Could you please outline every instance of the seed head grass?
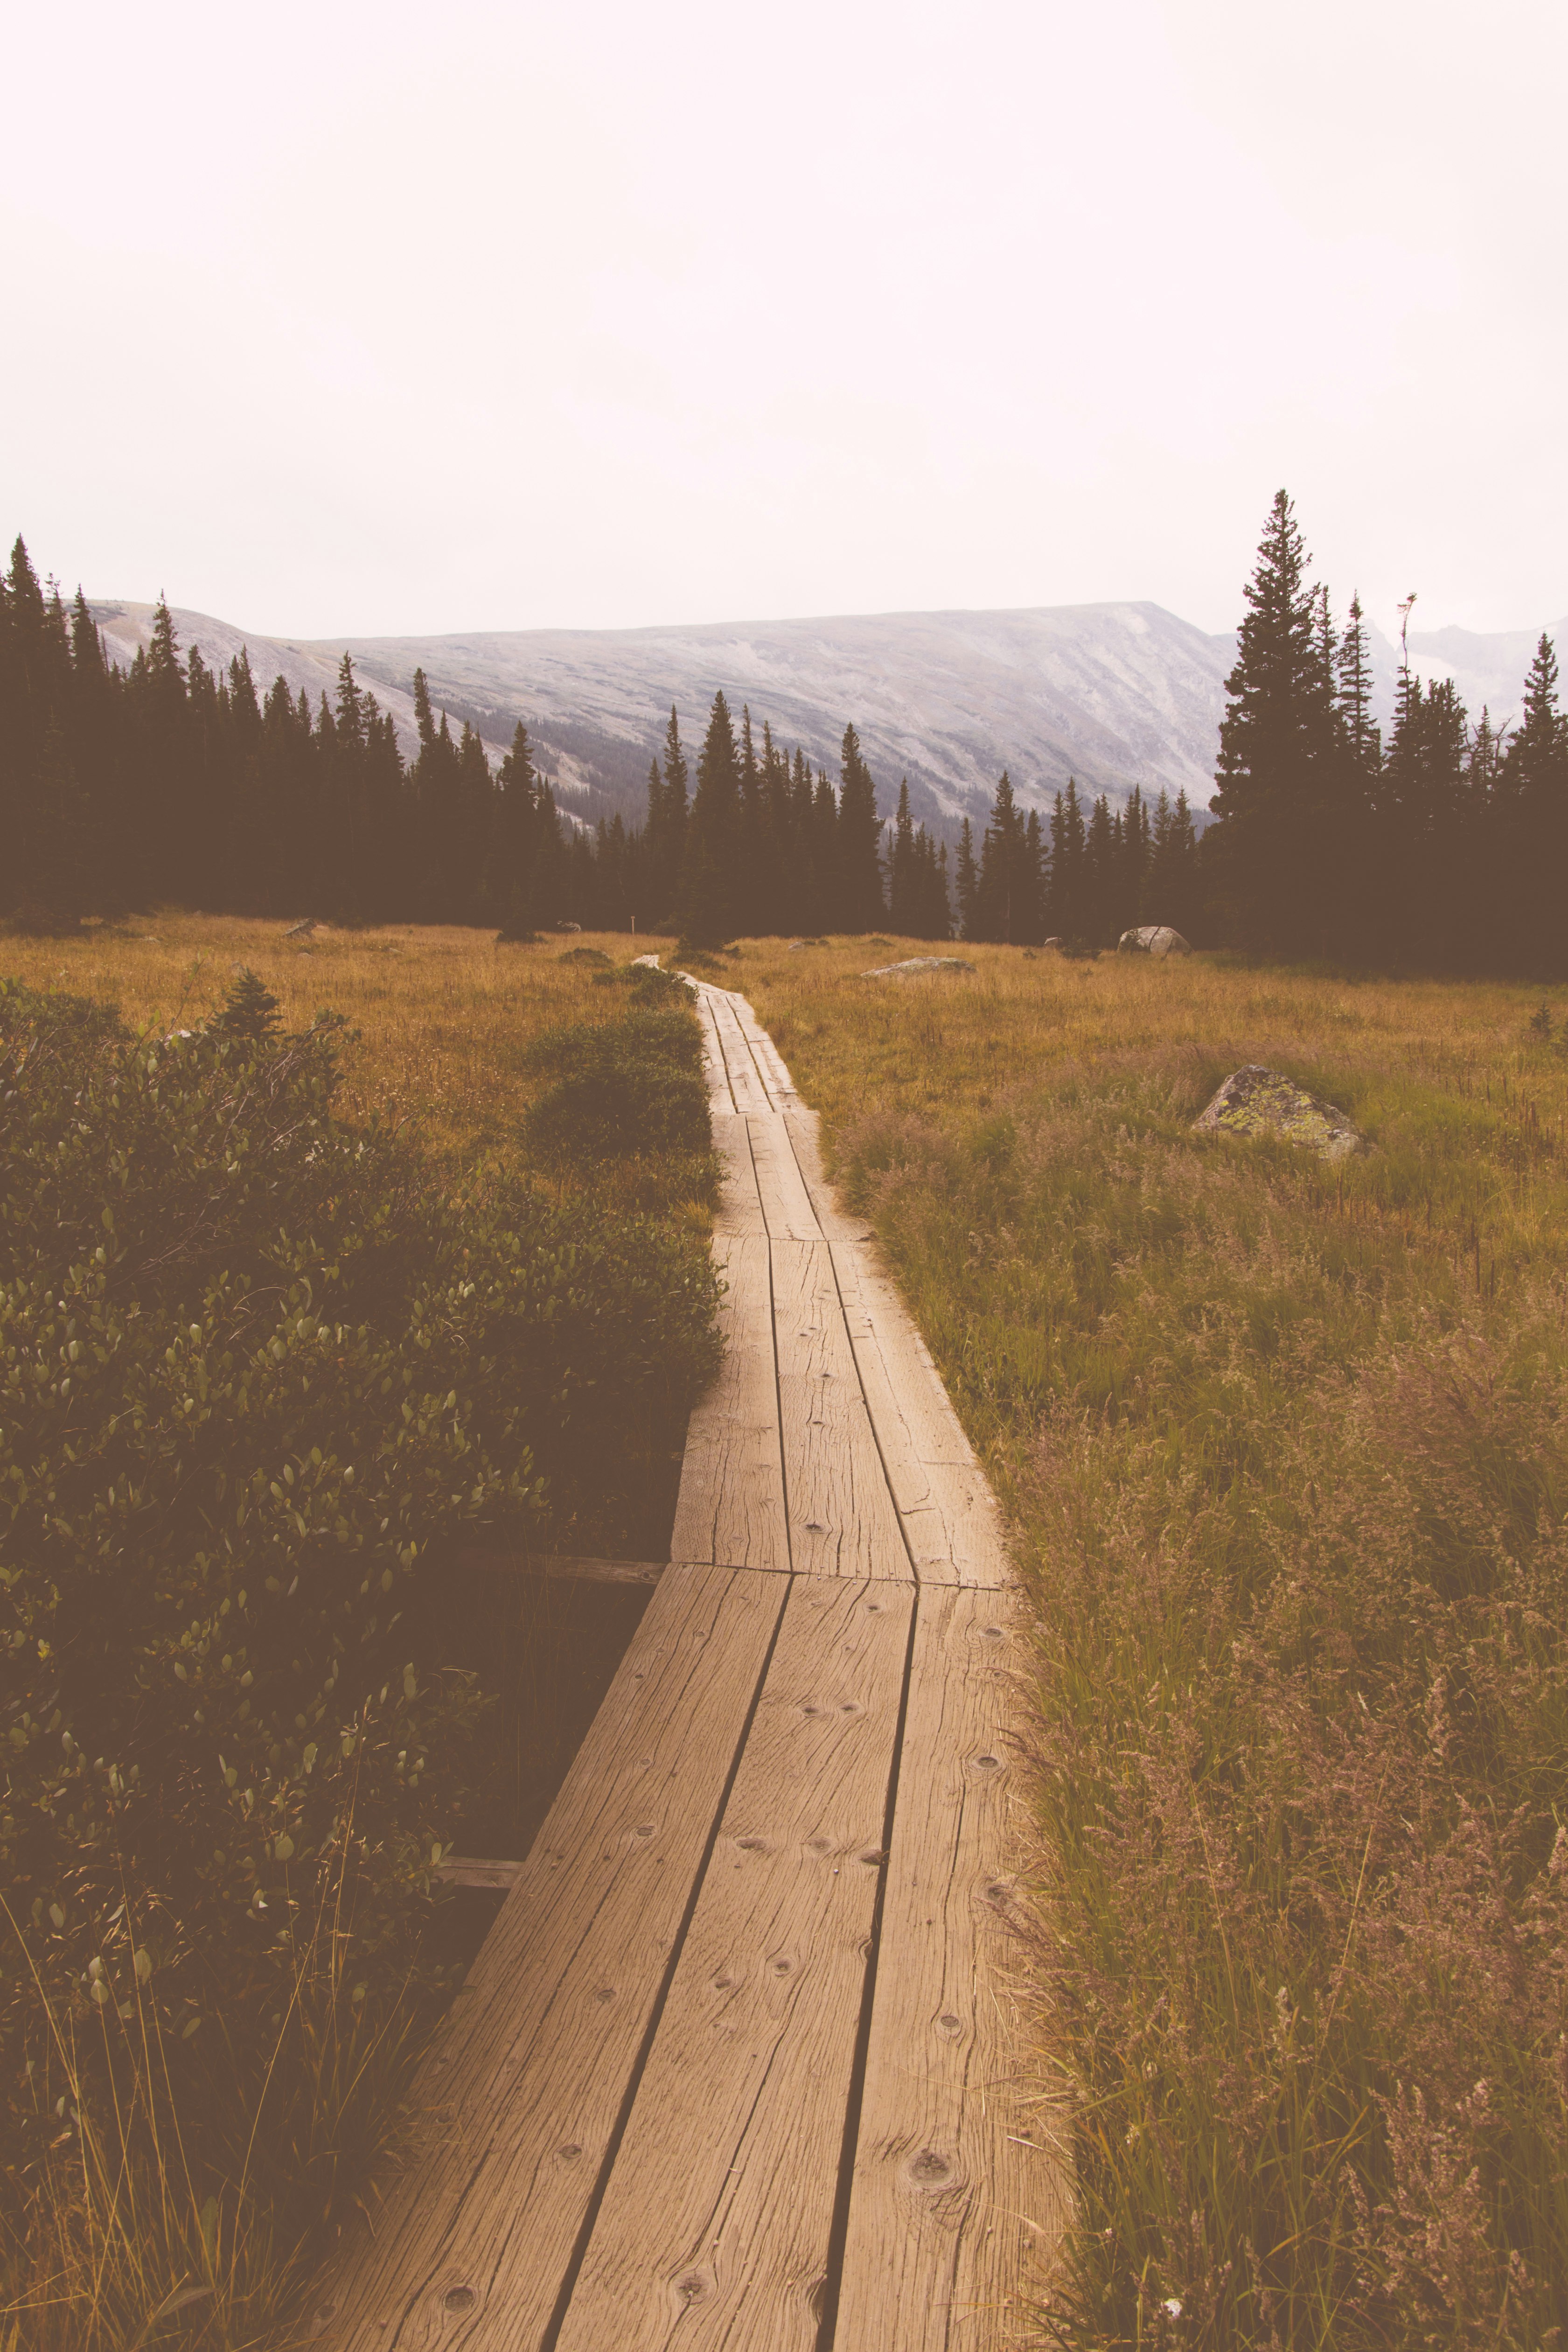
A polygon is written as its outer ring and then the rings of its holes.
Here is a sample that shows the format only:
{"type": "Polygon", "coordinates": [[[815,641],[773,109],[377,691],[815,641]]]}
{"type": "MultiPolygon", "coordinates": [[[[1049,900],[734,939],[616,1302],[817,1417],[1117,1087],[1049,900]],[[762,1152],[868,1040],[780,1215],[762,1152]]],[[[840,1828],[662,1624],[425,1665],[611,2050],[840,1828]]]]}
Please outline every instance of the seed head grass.
{"type": "Polygon", "coordinates": [[[1017,1559],[1037,1604],[1034,1982],[1041,2101],[1067,2116],[1077,2163],[1077,2221],[1064,2263],[1035,2282],[1043,2339],[1077,2347],[1549,2345],[1568,2309],[1568,1062],[1555,1046],[1565,1007],[1522,988],[1250,968],[1217,960],[1084,961],[974,946],[974,974],[868,981],[862,942],[796,950],[747,944],[731,970],[825,1120],[841,1182],[874,1225],[1011,1518],[1017,1559]],[[1248,1062],[1271,1066],[1351,1114],[1373,1148],[1333,1164],[1285,1142],[1195,1133],[1194,1120],[1223,1078],[1248,1062]]]}

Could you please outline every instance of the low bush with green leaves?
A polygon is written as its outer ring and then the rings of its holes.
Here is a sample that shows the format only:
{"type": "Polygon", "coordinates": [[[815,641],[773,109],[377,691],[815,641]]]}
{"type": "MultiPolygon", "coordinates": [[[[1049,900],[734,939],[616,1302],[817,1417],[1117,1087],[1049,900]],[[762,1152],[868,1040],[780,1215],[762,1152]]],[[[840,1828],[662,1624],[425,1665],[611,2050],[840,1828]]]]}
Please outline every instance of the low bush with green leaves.
{"type": "Polygon", "coordinates": [[[538,1531],[613,1478],[625,1428],[656,1399],[690,1399],[713,1369],[715,1281],[698,1239],[502,1181],[455,1194],[395,1136],[334,1117],[340,1022],[279,1036],[254,997],[196,1035],[137,1039],[97,1006],[0,982],[0,1707],[8,1753],[0,1847],[5,1908],[0,1997],[12,2176],[24,2194],[82,2122],[83,2072],[113,2085],[117,2047],[154,2032],[174,2094],[186,2076],[240,2080],[298,2005],[303,1958],[330,1914],[326,1961],[310,1974],[355,2011],[390,2016],[414,1965],[435,1862],[463,1801],[482,1704],[470,1679],[444,1664],[445,1559],[464,1531],[538,1531]]]}
{"type": "Polygon", "coordinates": [[[557,1072],[555,1082],[530,1108],[525,1131],[530,1147],[542,1160],[585,1167],[644,1155],[673,1155],[693,1160],[709,1150],[711,1132],[699,1034],[686,1011],[664,1005],[653,992],[653,1002],[634,1006],[624,1017],[598,1024],[576,1024],[552,1031],[539,1040],[535,1055],[539,1066],[557,1072]]]}

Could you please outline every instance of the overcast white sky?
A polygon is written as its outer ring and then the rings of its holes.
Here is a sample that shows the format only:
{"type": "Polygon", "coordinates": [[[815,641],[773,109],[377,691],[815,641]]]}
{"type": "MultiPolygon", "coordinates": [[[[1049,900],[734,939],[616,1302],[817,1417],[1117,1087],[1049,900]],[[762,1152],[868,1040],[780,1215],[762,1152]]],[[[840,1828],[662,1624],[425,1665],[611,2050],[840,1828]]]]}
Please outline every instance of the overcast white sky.
{"type": "Polygon", "coordinates": [[[1269,498],[1283,481],[1339,602],[1355,586],[1385,627],[1412,586],[1426,625],[1536,626],[1568,611],[1568,276],[1563,267],[1568,12],[1558,0],[803,0],[763,9],[733,0],[451,0],[41,7],[3,0],[7,96],[0,254],[0,530],[89,594],[169,598],[278,635],[585,625],[1151,597],[1211,630],[1233,625],[1269,498]]]}

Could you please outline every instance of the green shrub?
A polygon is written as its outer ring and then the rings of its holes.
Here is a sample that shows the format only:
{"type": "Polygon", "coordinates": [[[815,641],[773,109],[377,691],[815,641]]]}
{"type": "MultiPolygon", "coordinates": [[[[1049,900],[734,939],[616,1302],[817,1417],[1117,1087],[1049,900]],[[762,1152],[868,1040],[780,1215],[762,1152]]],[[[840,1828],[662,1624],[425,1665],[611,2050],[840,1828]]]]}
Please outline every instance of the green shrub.
{"type": "Polygon", "coordinates": [[[598,1025],[574,1024],[549,1033],[536,1051],[540,1065],[561,1074],[527,1115],[526,1135],[531,1149],[547,1160],[590,1167],[602,1161],[651,1154],[696,1155],[707,1152],[712,1139],[706,1087],[703,1076],[700,1032],[686,1011],[635,1010],[621,1020],[598,1025]]]}
{"type": "MultiPolygon", "coordinates": [[[[108,2039],[154,2022],[176,2074],[214,2064],[218,2040],[245,2064],[290,2007],[306,1939],[329,1899],[352,1951],[351,1990],[373,2009],[406,1980],[428,1902],[429,1871],[462,1801],[481,1703],[468,1679],[443,1665],[443,1545],[461,1529],[529,1524],[613,1475],[625,1428],[650,1406],[693,1396],[713,1368],[715,1283],[699,1241],[506,1184],[454,1196],[398,1139],[333,1117],[340,1022],[324,1015],[304,1034],[134,1039],[98,1008],[0,982],[0,1696],[10,1770],[0,1813],[0,1876],[12,1918],[0,1964],[0,2042],[12,2086],[50,2064],[42,1993],[67,2043],[96,2015],[108,2039]]],[[[25,2093],[12,2111],[14,2171],[37,2162],[62,2119],[25,2093]]]]}

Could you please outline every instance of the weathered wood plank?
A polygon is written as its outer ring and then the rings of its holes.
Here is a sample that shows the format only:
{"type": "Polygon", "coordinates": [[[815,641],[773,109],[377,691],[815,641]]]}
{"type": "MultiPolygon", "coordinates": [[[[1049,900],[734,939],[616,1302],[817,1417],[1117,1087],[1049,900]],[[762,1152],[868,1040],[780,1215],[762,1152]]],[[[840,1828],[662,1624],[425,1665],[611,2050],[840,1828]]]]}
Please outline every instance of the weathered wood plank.
{"type": "Polygon", "coordinates": [[[817,2341],[905,1661],[913,1589],[796,1577],[747,1749],[560,2336],[559,2352],[655,2352],[655,2347],[723,2347],[731,2352],[810,2352],[817,2341]]]}
{"type": "Polygon", "coordinates": [[[764,1082],[735,1013],[734,1005],[725,992],[712,989],[707,996],[737,1109],[765,1114],[773,1110],[764,1082]]]}
{"type": "Polygon", "coordinates": [[[714,1148],[726,1168],[713,1230],[720,1237],[765,1234],[767,1223],[754,1160],[749,1121],[744,1114],[715,1110],[711,1115],[714,1148]]]}
{"type": "Polygon", "coordinates": [[[891,1277],[879,1266],[875,1244],[838,1239],[831,1246],[852,1345],[889,1483],[922,1580],[1003,1589],[1016,1580],[1006,1549],[1001,1513],[928,1351],[891,1277]]]}
{"type": "Polygon", "coordinates": [[[862,1391],[827,1243],[770,1240],[784,1486],[788,1503],[790,1556],[796,1570],[826,1576],[869,1576],[912,1581],[914,1573],[862,1391]]]}
{"type": "Polygon", "coordinates": [[[703,1032],[705,1074],[708,1087],[711,1111],[714,1115],[733,1114],[737,1108],[728,1080],[725,1056],[718,1034],[716,1017],[708,992],[698,987],[696,1009],[703,1032]]]}
{"type": "Polygon", "coordinates": [[[662,1579],[585,1742],[422,2073],[417,2093],[418,2126],[411,2158],[389,2183],[372,2231],[357,2226],[311,2325],[336,2352],[455,2352],[455,2347],[534,2348],[551,2321],[709,1843],[790,1583],[732,1570],[679,1568],[662,1579]]]}
{"type": "Polygon", "coordinates": [[[732,1238],[715,1235],[714,1257],[729,1286],[718,1316],[726,1350],[716,1381],[691,1414],[672,1538],[672,1556],[684,1560],[708,1560],[779,1570],[792,1563],[786,1509],[779,1389],[775,1374],[769,1245],[765,1236],[732,1238]]]}
{"type": "Polygon", "coordinates": [[[823,1237],[814,1203],[803,1180],[783,1119],[776,1114],[754,1117],[747,1121],[754,1178],[765,1228],[773,1237],[816,1241],[823,1237]]]}
{"type": "Polygon", "coordinates": [[[821,1137],[820,1115],[803,1105],[795,1105],[781,1115],[823,1233],[831,1240],[870,1238],[870,1230],[864,1218],[849,1215],[841,1206],[836,1190],[826,1176],[821,1137]]]}
{"type": "Polygon", "coordinates": [[[1028,2339],[1026,2296],[1043,2278],[1069,2214],[1069,2159],[1034,2102],[1019,2096],[1028,2042],[1005,1982],[1019,1960],[1010,1927],[1009,1805],[1015,1801],[1019,1602],[1016,1596],[927,1587],[920,1592],[877,1962],[874,2000],[834,2340],[848,2352],[998,2352],[1028,2339]]]}
{"type": "Polygon", "coordinates": [[[822,1230],[829,1236],[854,1358],[888,1479],[921,1580],[1003,1589],[1014,1582],[999,1510],[934,1361],[893,1280],[883,1268],[864,1220],[845,1216],[823,1174],[816,1114],[791,1111],[782,1120],[822,1230]]]}

